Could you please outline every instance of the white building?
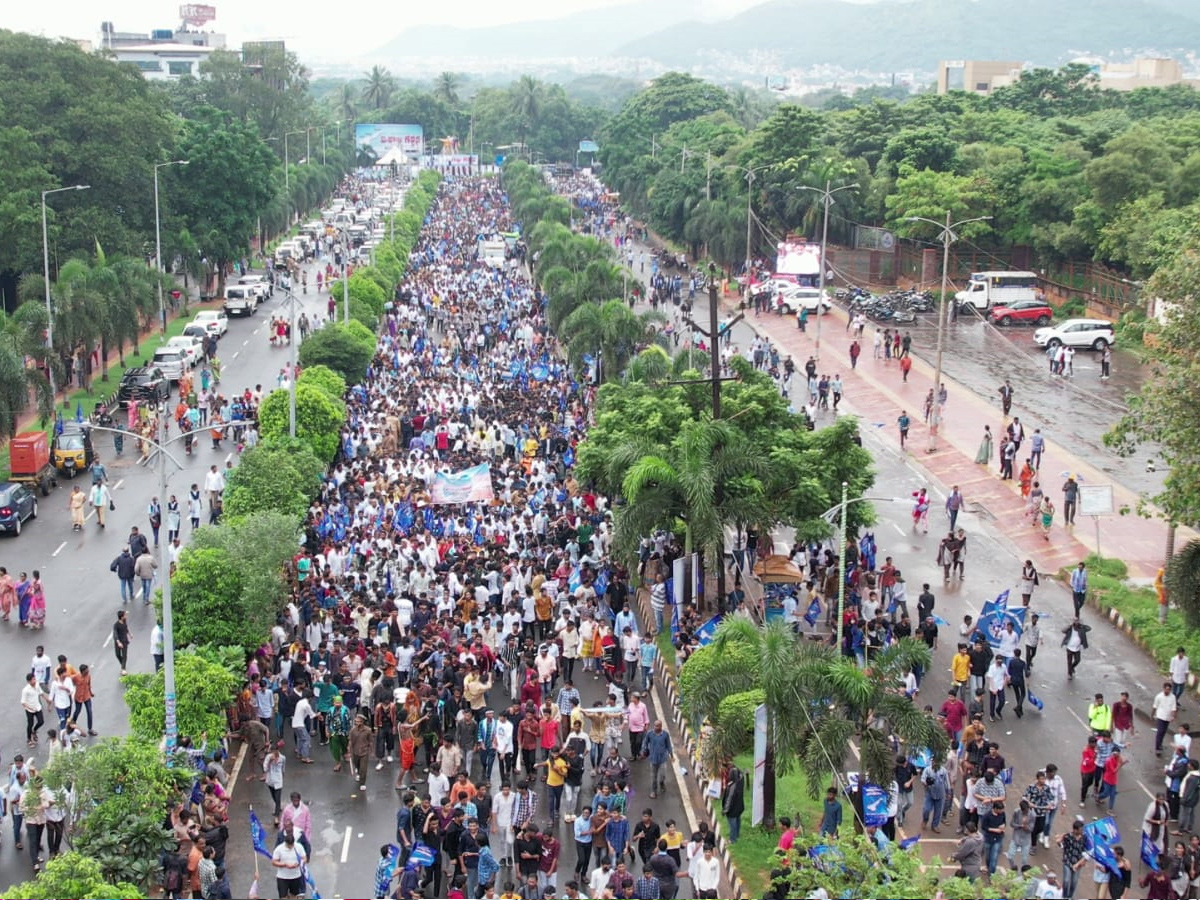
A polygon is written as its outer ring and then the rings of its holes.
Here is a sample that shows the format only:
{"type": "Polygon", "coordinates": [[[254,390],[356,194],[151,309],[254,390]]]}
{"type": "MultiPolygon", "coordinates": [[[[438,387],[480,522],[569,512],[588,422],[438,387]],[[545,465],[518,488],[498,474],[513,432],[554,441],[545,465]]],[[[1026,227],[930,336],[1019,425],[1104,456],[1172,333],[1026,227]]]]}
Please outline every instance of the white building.
{"type": "Polygon", "coordinates": [[[107,50],[117,62],[132,62],[148,80],[168,80],[190,75],[198,78],[200,74],[200,64],[214,51],[216,47],[163,42],[127,45],[107,50]]]}

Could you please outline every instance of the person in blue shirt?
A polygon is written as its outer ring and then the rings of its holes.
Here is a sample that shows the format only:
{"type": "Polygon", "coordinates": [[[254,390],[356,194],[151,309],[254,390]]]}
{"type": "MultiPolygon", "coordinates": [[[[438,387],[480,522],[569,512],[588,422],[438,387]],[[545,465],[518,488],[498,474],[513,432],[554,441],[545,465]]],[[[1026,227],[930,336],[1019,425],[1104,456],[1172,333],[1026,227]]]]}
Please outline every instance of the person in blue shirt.
{"type": "Polygon", "coordinates": [[[639,651],[639,660],[644,691],[648,692],[652,689],[654,669],[654,664],[659,652],[653,634],[648,633],[642,636],[642,641],[639,651]]]}
{"type": "Polygon", "coordinates": [[[592,828],[592,811],[590,806],[585,806],[580,814],[573,823],[573,833],[576,845],[577,861],[574,870],[579,880],[585,880],[588,876],[593,843],[592,828]]]}
{"type": "Polygon", "coordinates": [[[651,795],[653,799],[656,795],[656,791],[661,792],[666,789],[663,767],[674,758],[673,747],[669,732],[664,730],[662,720],[655,720],[653,730],[646,734],[643,744],[643,753],[647,756],[652,768],[651,795]]]}

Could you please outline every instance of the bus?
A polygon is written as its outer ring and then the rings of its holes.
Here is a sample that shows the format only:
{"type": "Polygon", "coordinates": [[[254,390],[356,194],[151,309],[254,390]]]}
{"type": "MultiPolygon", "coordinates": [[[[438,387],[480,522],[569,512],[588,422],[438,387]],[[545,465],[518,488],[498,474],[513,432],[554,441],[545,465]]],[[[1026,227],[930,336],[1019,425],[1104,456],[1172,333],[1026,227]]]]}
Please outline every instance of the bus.
{"type": "Polygon", "coordinates": [[[955,299],[960,309],[975,309],[983,313],[992,306],[1005,305],[1024,300],[1036,300],[1038,293],[1038,277],[1035,273],[1027,271],[987,271],[972,273],[966,289],[955,294],[955,299]]]}

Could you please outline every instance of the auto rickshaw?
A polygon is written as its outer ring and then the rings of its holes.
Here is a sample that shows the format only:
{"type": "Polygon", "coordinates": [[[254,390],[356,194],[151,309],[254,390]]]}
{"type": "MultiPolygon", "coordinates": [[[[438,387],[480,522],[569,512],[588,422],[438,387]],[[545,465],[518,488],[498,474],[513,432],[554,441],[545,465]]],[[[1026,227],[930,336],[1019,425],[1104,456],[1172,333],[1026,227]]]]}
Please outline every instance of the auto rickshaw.
{"type": "Polygon", "coordinates": [[[51,456],[54,467],[69,477],[73,477],[77,472],[87,470],[93,464],[94,452],[89,430],[83,423],[67,422],[63,424],[61,433],[55,433],[51,447],[51,456]]]}

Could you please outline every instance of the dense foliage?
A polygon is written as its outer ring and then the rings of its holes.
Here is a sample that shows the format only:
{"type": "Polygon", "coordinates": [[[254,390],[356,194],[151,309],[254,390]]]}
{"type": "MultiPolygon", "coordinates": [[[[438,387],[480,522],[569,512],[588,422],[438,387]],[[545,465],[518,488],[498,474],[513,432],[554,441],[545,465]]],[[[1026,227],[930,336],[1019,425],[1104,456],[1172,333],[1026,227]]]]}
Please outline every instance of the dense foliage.
{"type": "Polygon", "coordinates": [[[1200,189],[1200,94],[1188,87],[1120,92],[1099,90],[1087,66],[1071,65],[1058,71],[1034,70],[986,98],[967,93],[923,94],[904,100],[834,98],[824,110],[783,103],[760,125],[747,131],[725,91],[678,72],[661,76],[611,118],[600,138],[607,179],[631,210],[646,217],[660,234],[696,249],[706,240],[712,255],[729,265],[745,254],[746,169],[756,169],[752,200],[754,211],[770,231],[816,233],[820,196],[796,186],[857,183],[859,189],[840,193],[830,224],[830,239],[850,244],[856,223],[891,227],[905,234],[905,217],[936,211],[940,220],[952,198],[957,212],[993,219],[973,237],[981,248],[1002,250],[1028,244],[1043,261],[1094,258],[1125,268],[1138,278],[1152,271],[1185,223],[1195,220],[1200,189]]]}
{"type": "MultiPolygon", "coordinates": [[[[176,650],[175,662],[176,678],[176,712],[179,735],[190,736],[198,748],[207,734],[215,740],[224,733],[226,722],[224,711],[230,704],[239,683],[239,676],[211,650],[176,650]]],[[[130,712],[130,731],[134,739],[156,746],[165,733],[164,674],[162,670],[154,674],[143,673],[126,675],[121,679],[125,691],[124,698],[130,712]]]]}

